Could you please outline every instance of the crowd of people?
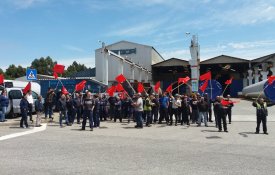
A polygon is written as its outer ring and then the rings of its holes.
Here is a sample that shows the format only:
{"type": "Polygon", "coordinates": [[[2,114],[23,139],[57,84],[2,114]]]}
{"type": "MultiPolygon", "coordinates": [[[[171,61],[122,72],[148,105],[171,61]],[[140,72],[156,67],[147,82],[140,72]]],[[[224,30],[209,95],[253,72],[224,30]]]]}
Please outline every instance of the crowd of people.
{"type": "MultiPolygon", "coordinates": [[[[215,122],[216,127],[221,131],[228,132],[227,127],[227,117],[230,125],[231,121],[232,108],[234,105],[229,96],[224,100],[229,102],[226,106],[221,104],[222,97],[217,97],[214,101],[209,98],[208,94],[201,95],[199,94],[193,94],[189,96],[169,93],[157,94],[144,95],[137,93],[131,97],[127,94],[118,94],[114,96],[107,97],[107,94],[93,94],[87,90],[85,93],[63,94],[61,91],[55,92],[54,89],[49,89],[43,105],[41,96],[35,103],[35,110],[37,113],[38,119],[36,122],[36,126],[40,126],[41,116],[44,111],[46,120],[48,118],[53,120],[53,108],[59,112],[59,123],[60,127],[64,127],[66,125],[70,126],[75,123],[80,124],[82,118],[82,130],[86,129],[87,118],[89,121],[89,127],[91,131],[96,127],[100,127],[101,120],[102,121],[110,120],[114,122],[120,121],[121,123],[124,118],[130,123],[132,121],[136,122],[136,128],[150,127],[153,124],[180,125],[188,125],[193,124],[200,127],[202,123],[207,127],[209,122],[215,122]],[[211,121],[213,117],[216,121],[211,121]]],[[[30,100],[30,93],[25,94],[21,105],[22,118],[21,127],[23,127],[23,122],[27,128],[27,115],[30,115],[30,119],[32,122],[32,106],[33,100],[30,100]]]]}
{"type": "MultiPolygon", "coordinates": [[[[62,129],[65,125],[70,126],[75,123],[82,124],[82,130],[86,129],[87,118],[89,121],[89,127],[91,131],[95,128],[100,126],[101,121],[106,121],[121,122],[125,119],[130,123],[131,121],[136,122],[135,128],[149,127],[153,124],[180,125],[185,125],[190,126],[190,124],[200,127],[202,124],[207,128],[209,123],[214,122],[219,132],[223,131],[228,132],[227,124],[231,124],[232,109],[234,104],[229,95],[225,98],[218,96],[213,101],[206,92],[202,97],[200,94],[182,95],[177,94],[173,95],[169,93],[142,95],[141,93],[136,93],[131,97],[127,94],[118,94],[114,96],[108,96],[104,93],[100,94],[92,94],[89,90],[84,93],[65,94],[60,91],[56,93],[54,89],[49,88],[45,100],[40,96],[34,101],[31,90],[24,94],[20,103],[21,115],[20,127],[24,128],[28,127],[28,115],[30,121],[34,123],[32,115],[35,110],[36,116],[35,127],[41,126],[41,119],[44,112],[46,119],[53,120],[53,110],[59,111],[59,124],[62,129]]],[[[268,135],[266,125],[267,107],[275,104],[267,104],[261,97],[257,101],[253,102],[257,112],[257,123],[256,134],[259,133],[260,124],[262,123],[264,133],[268,135]]],[[[7,110],[8,102],[9,101],[5,90],[3,90],[0,97],[0,103],[3,111],[7,110]]],[[[5,113],[1,113],[1,121],[5,121],[5,113]]]]}

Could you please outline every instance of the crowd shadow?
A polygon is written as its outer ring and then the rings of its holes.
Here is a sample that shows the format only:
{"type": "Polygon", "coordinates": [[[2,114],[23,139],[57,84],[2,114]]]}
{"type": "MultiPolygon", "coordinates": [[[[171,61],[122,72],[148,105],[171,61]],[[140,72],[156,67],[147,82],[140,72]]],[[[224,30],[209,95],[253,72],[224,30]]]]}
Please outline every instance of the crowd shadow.
{"type": "Polygon", "coordinates": [[[206,137],[206,139],[222,139],[222,137],[216,136],[208,136],[210,137],[206,137]]]}
{"type": "Polygon", "coordinates": [[[201,132],[206,132],[215,133],[220,131],[217,130],[201,130],[201,132]]]}
{"type": "Polygon", "coordinates": [[[253,132],[241,132],[238,134],[246,138],[250,135],[255,135],[255,133],[253,132]]]}

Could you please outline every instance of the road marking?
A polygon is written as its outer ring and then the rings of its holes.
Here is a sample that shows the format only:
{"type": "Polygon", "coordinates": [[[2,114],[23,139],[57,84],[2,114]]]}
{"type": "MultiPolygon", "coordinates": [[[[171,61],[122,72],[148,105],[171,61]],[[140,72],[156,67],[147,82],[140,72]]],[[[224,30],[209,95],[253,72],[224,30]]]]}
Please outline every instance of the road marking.
{"type": "Polygon", "coordinates": [[[46,130],[46,128],[47,124],[45,123],[40,125],[43,125],[40,127],[35,127],[31,130],[23,132],[10,134],[8,135],[2,136],[0,137],[0,141],[1,141],[13,138],[18,137],[25,135],[31,134],[39,132],[46,130]]]}

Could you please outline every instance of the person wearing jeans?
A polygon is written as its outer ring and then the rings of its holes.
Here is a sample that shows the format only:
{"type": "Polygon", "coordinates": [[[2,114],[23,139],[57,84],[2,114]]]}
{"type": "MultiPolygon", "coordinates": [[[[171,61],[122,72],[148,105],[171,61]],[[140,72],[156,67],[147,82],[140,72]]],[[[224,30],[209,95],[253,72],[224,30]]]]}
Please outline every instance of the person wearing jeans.
{"type": "Polygon", "coordinates": [[[61,96],[61,97],[58,102],[59,114],[59,122],[61,129],[63,126],[62,121],[64,117],[67,121],[67,110],[66,97],[63,93],[61,96]]]}
{"type": "Polygon", "coordinates": [[[5,117],[6,119],[7,108],[9,104],[9,99],[7,95],[7,91],[5,89],[3,90],[2,91],[0,98],[0,104],[2,111],[2,113],[0,115],[0,122],[4,122],[6,121],[5,117]]]}
{"type": "Polygon", "coordinates": [[[208,127],[207,121],[208,121],[207,117],[208,109],[208,105],[207,101],[205,101],[204,97],[201,97],[200,101],[198,103],[199,115],[198,122],[198,126],[201,126],[201,121],[203,120],[206,127],[208,127]]]}
{"type": "Polygon", "coordinates": [[[136,95],[136,100],[133,104],[135,112],[136,123],[137,123],[135,127],[138,128],[143,128],[143,121],[142,117],[143,111],[143,101],[141,97],[141,95],[142,94],[138,93],[136,95]]]}

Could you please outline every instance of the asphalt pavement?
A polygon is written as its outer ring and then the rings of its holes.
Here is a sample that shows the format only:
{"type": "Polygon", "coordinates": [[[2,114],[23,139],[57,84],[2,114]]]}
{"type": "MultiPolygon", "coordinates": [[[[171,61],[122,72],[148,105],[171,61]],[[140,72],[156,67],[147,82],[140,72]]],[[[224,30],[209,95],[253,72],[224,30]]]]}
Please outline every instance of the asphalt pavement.
{"type": "MultiPolygon", "coordinates": [[[[134,123],[127,124],[126,120],[122,123],[116,123],[109,121],[101,123],[101,128],[97,128],[92,131],[87,130],[83,131],[80,130],[80,125],[76,124],[61,129],[56,121],[47,123],[46,130],[0,141],[0,175],[29,174],[41,175],[68,174],[116,174],[120,175],[127,174],[189,174],[193,175],[202,174],[221,174],[234,175],[238,174],[251,175],[260,175],[275,174],[275,156],[274,152],[275,148],[275,122],[273,122],[275,115],[274,107],[270,108],[269,113],[268,131],[270,135],[258,134],[254,134],[256,125],[255,120],[255,109],[251,106],[251,102],[242,101],[233,108],[233,122],[228,127],[229,133],[217,132],[218,130],[211,122],[209,127],[196,127],[196,125],[186,126],[169,126],[156,124],[149,128],[139,129],[134,128],[134,123]]],[[[35,130],[35,128],[23,129],[13,126],[0,126],[0,136],[35,130]]]]}

